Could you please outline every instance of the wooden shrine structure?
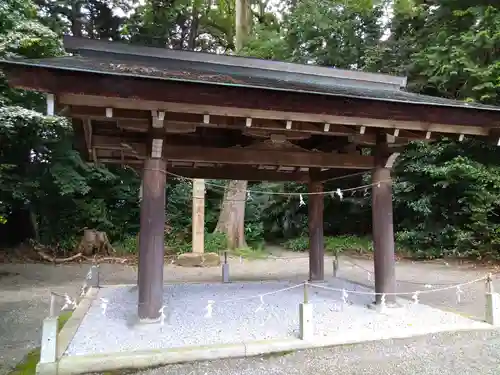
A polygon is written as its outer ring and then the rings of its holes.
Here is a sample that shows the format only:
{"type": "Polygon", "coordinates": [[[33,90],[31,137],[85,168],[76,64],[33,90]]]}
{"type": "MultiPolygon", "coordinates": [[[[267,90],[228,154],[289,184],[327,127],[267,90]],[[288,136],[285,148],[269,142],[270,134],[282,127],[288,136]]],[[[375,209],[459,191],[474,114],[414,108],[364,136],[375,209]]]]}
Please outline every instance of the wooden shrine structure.
{"type": "MultiPolygon", "coordinates": [[[[373,229],[375,276],[375,289],[378,294],[395,292],[395,269],[391,182],[391,167],[400,148],[412,140],[432,140],[443,135],[461,140],[465,137],[484,137],[498,142],[500,135],[500,108],[419,95],[404,91],[406,78],[241,57],[134,46],[120,43],[68,37],[64,41],[68,56],[33,60],[2,60],[0,65],[11,86],[47,93],[47,113],[71,117],[81,153],[90,161],[128,165],[143,169],[143,197],[141,205],[138,314],[141,320],[156,320],[163,303],[163,272],[166,170],[185,177],[242,180],[297,181],[309,184],[310,192],[322,192],[323,181],[358,170],[372,171],[373,229]]],[[[315,281],[324,279],[323,212],[323,195],[312,195],[309,200],[310,254],[310,280],[315,281]]]]}

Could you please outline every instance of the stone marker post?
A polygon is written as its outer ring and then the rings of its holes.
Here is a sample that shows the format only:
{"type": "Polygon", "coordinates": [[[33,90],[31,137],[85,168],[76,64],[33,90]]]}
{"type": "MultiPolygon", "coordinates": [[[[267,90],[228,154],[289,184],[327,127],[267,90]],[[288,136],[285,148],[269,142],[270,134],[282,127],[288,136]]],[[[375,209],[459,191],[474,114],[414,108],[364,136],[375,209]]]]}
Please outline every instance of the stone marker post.
{"type": "Polygon", "coordinates": [[[229,275],[229,265],[227,261],[227,251],[225,251],[224,254],[224,262],[222,265],[222,282],[224,283],[228,283],[230,282],[229,275]]]}
{"type": "Polygon", "coordinates": [[[487,277],[486,288],[486,305],[485,318],[486,322],[492,325],[496,326],[500,325],[500,295],[494,292],[494,289],[492,281],[491,274],[487,277]]]}
{"type": "Polygon", "coordinates": [[[299,336],[301,340],[308,340],[312,339],[314,334],[313,319],[313,307],[311,303],[309,303],[308,292],[308,283],[307,280],[304,284],[304,299],[303,303],[300,303],[299,308],[299,336]]]}
{"type": "Polygon", "coordinates": [[[36,372],[37,375],[53,375],[57,374],[57,353],[58,317],[55,313],[55,296],[51,293],[50,300],[50,309],[49,316],[43,320],[42,327],[42,336],[40,354],[40,360],[37,365],[36,372]]]}
{"type": "Polygon", "coordinates": [[[205,180],[201,179],[193,179],[192,195],[193,193],[192,202],[192,253],[204,253],[204,230],[205,232],[204,223],[205,197],[205,180]]]}

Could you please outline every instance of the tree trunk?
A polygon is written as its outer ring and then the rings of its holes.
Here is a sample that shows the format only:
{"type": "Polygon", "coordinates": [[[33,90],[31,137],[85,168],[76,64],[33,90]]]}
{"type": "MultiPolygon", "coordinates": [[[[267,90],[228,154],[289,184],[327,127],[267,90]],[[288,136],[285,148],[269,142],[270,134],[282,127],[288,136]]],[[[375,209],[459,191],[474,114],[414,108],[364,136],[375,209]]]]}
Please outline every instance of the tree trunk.
{"type": "Polygon", "coordinates": [[[216,227],[215,232],[225,233],[228,241],[228,248],[232,250],[238,248],[246,247],[246,244],[244,232],[244,224],[246,197],[247,181],[237,180],[232,180],[226,187],[220,213],[219,219],[216,227]]]}
{"type": "Polygon", "coordinates": [[[82,5],[80,1],[79,1],[72,3],[71,14],[71,20],[70,18],[71,26],[71,31],[73,36],[78,37],[82,37],[83,26],[82,19],[83,15],[82,14],[81,7],[82,5]]]}
{"type": "MultiPolygon", "coordinates": [[[[246,247],[244,224],[246,197],[247,181],[237,180],[232,180],[226,187],[219,217],[215,232],[225,233],[228,241],[228,248],[231,249],[246,247]]],[[[236,0],[236,10],[235,15],[236,33],[235,48],[237,53],[240,51],[249,35],[252,22],[250,4],[250,0],[236,0]]]]}
{"type": "Polygon", "coordinates": [[[236,34],[236,38],[235,47],[237,53],[243,48],[244,44],[249,37],[252,24],[252,15],[249,0],[236,0],[236,17],[235,24],[236,34]]]}
{"type": "Polygon", "coordinates": [[[198,10],[194,4],[193,3],[193,7],[191,17],[191,23],[188,38],[188,42],[187,49],[193,51],[195,51],[194,50],[196,46],[196,40],[198,35],[199,21],[199,15],[198,10]]]}

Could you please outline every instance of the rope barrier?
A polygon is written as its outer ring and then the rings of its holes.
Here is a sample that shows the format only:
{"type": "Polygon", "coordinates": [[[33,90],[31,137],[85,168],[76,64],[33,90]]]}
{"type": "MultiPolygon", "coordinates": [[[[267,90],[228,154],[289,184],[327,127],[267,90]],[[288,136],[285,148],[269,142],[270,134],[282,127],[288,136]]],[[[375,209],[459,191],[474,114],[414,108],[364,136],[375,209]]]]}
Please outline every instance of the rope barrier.
{"type": "Polygon", "coordinates": [[[350,294],[367,295],[396,295],[414,295],[415,293],[422,294],[426,294],[448,290],[454,289],[461,288],[465,286],[470,285],[488,278],[488,275],[466,282],[445,287],[440,288],[436,288],[425,290],[418,290],[410,292],[399,292],[387,293],[375,292],[363,291],[349,290],[338,288],[333,288],[315,284],[308,284],[313,287],[326,290],[337,292],[346,292],[350,294]]]}
{"type": "MultiPolygon", "coordinates": [[[[374,186],[380,187],[381,183],[392,183],[392,179],[388,180],[384,180],[351,188],[342,189],[338,188],[334,190],[318,192],[281,192],[260,190],[248,189],[244,191],[248,194],[254,194],[282,196],[302,196],[325,195],[338,195],[341,200],[344,192],[353,192],[359,190],[367,189],[374,186]]],[[[167,171],[166,173],[174,177],[191,182],[196,179],[186,177],[167,171]]],[[[210,187],[222,189],[226,189],[226,186],[217,184],[211,183],[206,182],[205,185],[210,187]]],[[[194,197],[200,199],[204,199],[204,197],[194,197]]]]}

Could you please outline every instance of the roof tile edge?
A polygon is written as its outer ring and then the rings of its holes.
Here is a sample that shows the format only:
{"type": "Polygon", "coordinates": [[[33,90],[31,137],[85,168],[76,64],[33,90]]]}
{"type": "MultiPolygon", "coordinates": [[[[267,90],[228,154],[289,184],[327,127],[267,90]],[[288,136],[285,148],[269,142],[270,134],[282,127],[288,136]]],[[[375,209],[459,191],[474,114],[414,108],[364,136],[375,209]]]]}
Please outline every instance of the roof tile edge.
{"type": "Polygon", "coordinates": [[[210,53],[166,49],[145,46],[131,45],[120,42],[114,42],[69,36],[64,36],[64,47],[69,51],[77,52],[83,50],[89,50],[101,52],[108,52],[150,57],[167,58],[189,61],[204,62],[208,63],[268,70],[312,75],[382,84],[389,86],[393,89],[398,89],[406,87],[407,82],[407,78],[382,74],[361,72],[318,66],[285,62],[259,59],[249,57],[222,55],[210,53]]]}

